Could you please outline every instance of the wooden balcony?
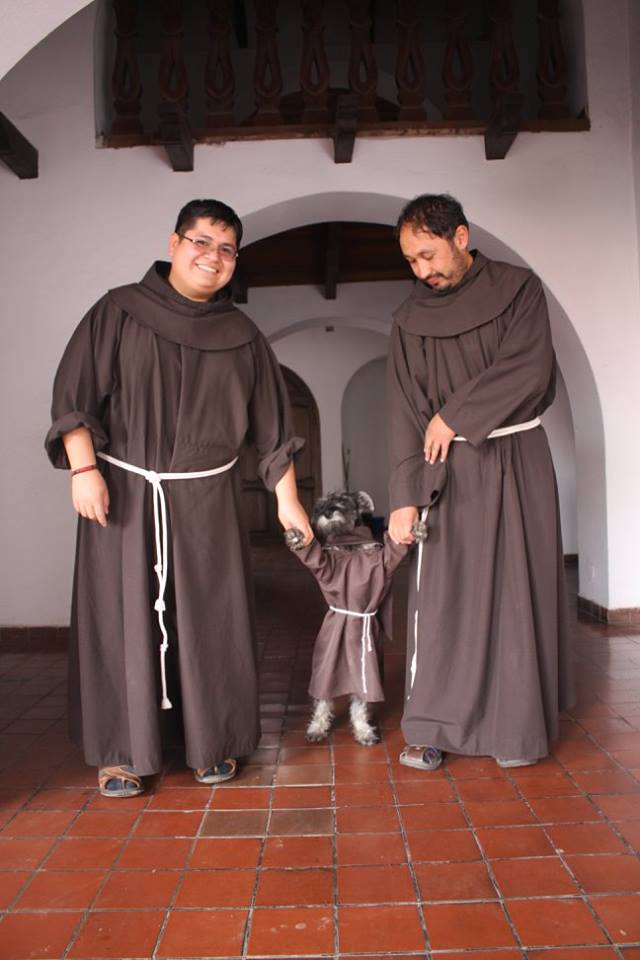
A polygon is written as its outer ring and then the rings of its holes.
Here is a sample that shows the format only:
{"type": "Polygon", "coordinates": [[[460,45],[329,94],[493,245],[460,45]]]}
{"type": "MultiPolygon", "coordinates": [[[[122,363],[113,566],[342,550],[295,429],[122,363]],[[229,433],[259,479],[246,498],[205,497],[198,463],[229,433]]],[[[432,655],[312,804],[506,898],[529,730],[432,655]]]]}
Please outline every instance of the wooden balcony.
{"type": "Polygon", "coordinates": [[[104,47],[99,145],[112,147],[164,144],[174,170],[193,170],[193,143],[314,137],[334,140],[334,162],[351,162],[356,137],[483,135],[487,160],[504,157],[519,131],[588,131],[589,123],[576,90],[578,40],[572,35],[565,43],[562,0],[398,0],[394,3],[359,0],[121,0],[104,0],[99,19],[104,47]]]}

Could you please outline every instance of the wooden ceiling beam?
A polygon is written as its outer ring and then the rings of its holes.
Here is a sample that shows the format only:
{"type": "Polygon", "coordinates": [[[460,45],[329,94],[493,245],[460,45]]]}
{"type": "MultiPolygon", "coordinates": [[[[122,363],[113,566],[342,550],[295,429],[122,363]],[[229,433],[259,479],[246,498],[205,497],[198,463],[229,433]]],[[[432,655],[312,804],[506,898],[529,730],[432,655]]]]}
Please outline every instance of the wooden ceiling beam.
{"type": "Polygon", "coordinates": [[[232,280],[232,293],[234,302],[244,304],[248,303],[248,287],[244,270],[240,262],[238,260],[232,280]]]}
{"type": "Polygon", "coordinates": [[[324,281],[324,295],[326,300],[334,300],[337,296],[337,287],[339,268],[340,253],[341,223],[337,222],[328,222],[326,226],[325,260],[324,281]]]}
{"type": "Polygon", "coordinates": [[[352,160],[357,128],[358,110],[358,100],[355,94],[342,94],[337,98],[336,109],[336,118],[334,136],[334,163],[350,163],[352,160]]]}
{"type": "Polygon", "coordinates": [[[4,114],[0,113],[0,160],[14,173],[21,179],[34,179],[38,177],[38,151],[20,132],[8,119],[4,114]]]}
{"type": "Polygon", "coordinates": [[[192,172],[194,168],[194,145],[191,131],[186,116],[179,104],[166,104],[160,104],[160,122],[157,142],[165,147],[173,172],[192,172]]]}
{"type": "Polygon", "coordinates": [[[514,92],[503,96],[499,105],[486,130],[484,139],[485,145],[485,156],[487,160],[504,159],[516,138],[520,128],[520,122],[523,98],[521,94],[514,92]]]}

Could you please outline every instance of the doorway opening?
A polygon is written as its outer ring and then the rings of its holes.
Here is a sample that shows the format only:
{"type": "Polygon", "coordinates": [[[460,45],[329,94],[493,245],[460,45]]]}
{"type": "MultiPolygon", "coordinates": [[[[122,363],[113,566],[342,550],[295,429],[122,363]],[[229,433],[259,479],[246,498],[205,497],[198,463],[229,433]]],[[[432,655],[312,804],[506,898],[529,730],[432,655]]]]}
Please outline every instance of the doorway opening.
{"type": "MultiPolygon", "coordinates": [[[[288,392],[292,413],[294,434],[306,440],[303,449],[297,454],[295,464],[299,498],[306,511],[309,513],[321,489],[320,423],[317,404],[309,388],[301,377],[285,366],[280,367],[288,392]]],[[[240,459],[240,466],[243,490],[244,512],[251,540],[258,541],[280,539],[283,533],[277,517],[276,499],[264,486],[258,475],[258,458],[254,447],[245,449],[240,459]]]]}

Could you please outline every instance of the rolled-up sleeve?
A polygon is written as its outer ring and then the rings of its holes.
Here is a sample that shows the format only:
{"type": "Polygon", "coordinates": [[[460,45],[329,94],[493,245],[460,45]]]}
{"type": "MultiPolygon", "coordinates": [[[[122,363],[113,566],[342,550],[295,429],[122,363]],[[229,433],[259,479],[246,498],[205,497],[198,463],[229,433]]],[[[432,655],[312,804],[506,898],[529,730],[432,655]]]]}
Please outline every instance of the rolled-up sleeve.
{"type": "Polygon", "coordinates": [[[64,469],[70,467],[62,440],[65,434],[79,427],[90,429],[95,450],[103,450],[109,444],[108,421],[108,403],[116,375],[115,366],[120,329],[119,312],[107,296],[97,303],[76,328],[65,350],[55,377],[51,412],[52,422],[45,439],[45,450],[54,467],[64,469]]]}
{"type": "Polygon", "coordinates": [[[260,334],[253,343],[255,370],[255,384],[249,406],[249,440],[255,445],[258,456],[258,473],[268,490],[273,490],[288,468],[295,455],[304,445],[304,439],[294,435],[289,396],[276,357],[264,337],[260,334]]]}

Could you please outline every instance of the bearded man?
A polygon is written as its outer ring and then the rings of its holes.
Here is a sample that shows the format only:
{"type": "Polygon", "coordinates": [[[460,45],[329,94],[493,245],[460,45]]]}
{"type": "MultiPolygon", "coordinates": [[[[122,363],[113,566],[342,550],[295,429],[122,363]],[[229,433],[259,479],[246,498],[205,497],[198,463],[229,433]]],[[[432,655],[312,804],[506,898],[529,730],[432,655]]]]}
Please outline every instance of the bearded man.
{"type": "Polygon", "coordinates": [[[555,397],[556,365],[542,283],[530,270],[493,260],[468,249],[469,226],[460,203],[449,195],[421,195],[404,206],[396,227],[401,249],[418,280],[411,294],[395,313],[389,360],[390,536],[396,543],[412,543],[411,528],[421,511],[428,524],[428,540],[415,551],[409,596],[406,692],[402,728],[406,743],[399,762],[428,771],[440,766],[443,752],[494,757],[501,767],[529,765],[548,754],[549,742],[558,735],[558,712],[571,704],[573,695],[567,625],[563,559],[556,481],[547,439],[539,418],[555,397]]]}

